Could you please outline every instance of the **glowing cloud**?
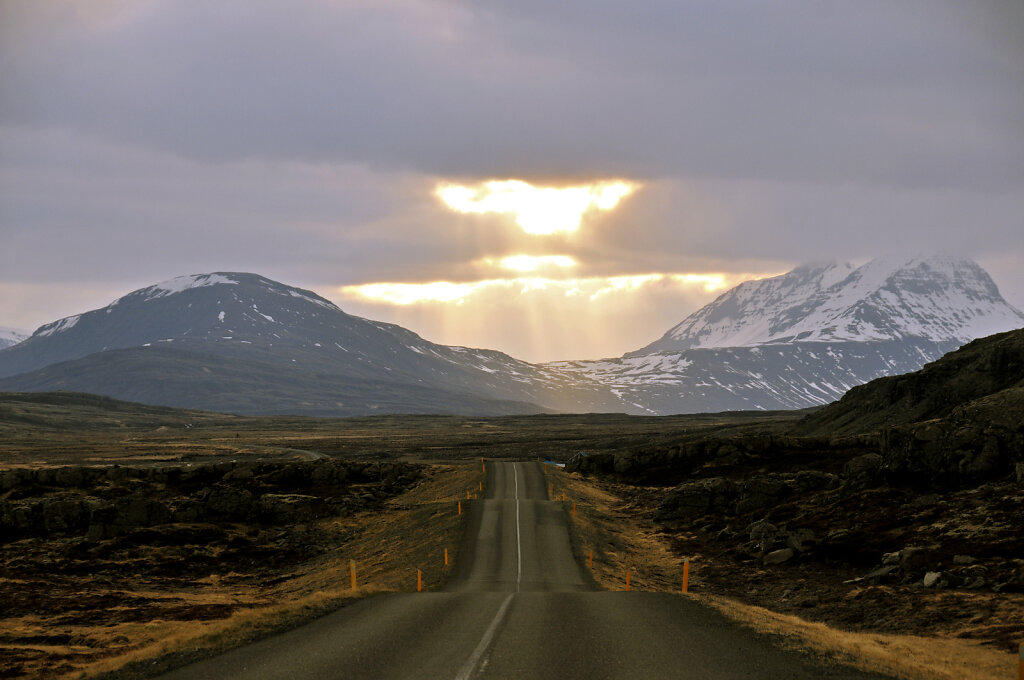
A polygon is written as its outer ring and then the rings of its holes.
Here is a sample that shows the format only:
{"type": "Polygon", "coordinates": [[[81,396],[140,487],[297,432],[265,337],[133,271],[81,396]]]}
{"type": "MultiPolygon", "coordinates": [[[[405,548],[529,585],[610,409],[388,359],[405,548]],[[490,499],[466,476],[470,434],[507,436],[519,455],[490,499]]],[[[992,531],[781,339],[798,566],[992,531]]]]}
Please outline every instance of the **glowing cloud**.
{"type": "Polygon", "coordinates": [[[417,284],[399,283],[376,283],[357,286],[345,286],[339,290],[344,294],[396,305],[407,305],[425,302],[453,302],[461,305],[466,298],[483,288],[498,286],[509,286],[512,282],[500,280],[487,280],[485,281],[456,283],[443,281],[417,284]]]}
{"type": "Polygon", "coordinates": [[[569,268],[577,265],[576,259],[568,256],[560,255],[532,256],[528,255],[514,255],[502,258],[496,261],[490,258],[485,259],[486,264],[496,264],[504,269],[523,272],[531,272],[546,266],[553,266],[561,268],[569,268]]]}
{"type": "MultiPolygon", "coordinates": [[[[747,279],[749,275],[705,274],[673,274],[654,273],[626,276],[559,279],[540,277],[523,277],[508,279],[491,279],[473,282],[381,283],[347,286],[337,289],[344,296],[380,303],[404,306],[414,304],[432,302],[463,304],[468,298],[487,289],[502,288],[514,294],[525,295],[535,291],[557,291],[567,297],[584,295],[593,300],[616,293],[634,291],[652,284],[667,283],[686,287],[700,284],[705,292],[713,292],[747,279]]],[[[533,259],[542,260],[554,257],[565,257],[569,262],[558,266],[570,266],[576,263],[566,256],[541,256],[533,259]]],[[[518,264],[534,264],[529,260],[524,260],[518,264]]],[[[513,256],[504,260],[531,256],[513,256]]],[[[509,264],[509,269],[517,269],[509,264]]]]}
{"type": "Polygon", "coordinates": [[[528,234],[543,235],[576,231],[585,213],[592,210],[612,210],[623,197],[636,190],[640,185],[620,180],[599,182],[594,184],[561,188],[533,186],[521,180],[494,180],[474,187],[450,184],[439,185],[434,192],[446,205],[457,212],[481,214],[490,213],[515,214],[517,222],[528,234]]]}
{"type": "Polygon", "coordinates": [[[686,284],[703,283],[703,287],[704,291],[710,293],[718,290],[722,290],[730,286],[735,285],[736,281],[730,281],[728,275],[715,273],[716,274],[675,274],[671,275],[671,279],[678,283],[686,284]]]}

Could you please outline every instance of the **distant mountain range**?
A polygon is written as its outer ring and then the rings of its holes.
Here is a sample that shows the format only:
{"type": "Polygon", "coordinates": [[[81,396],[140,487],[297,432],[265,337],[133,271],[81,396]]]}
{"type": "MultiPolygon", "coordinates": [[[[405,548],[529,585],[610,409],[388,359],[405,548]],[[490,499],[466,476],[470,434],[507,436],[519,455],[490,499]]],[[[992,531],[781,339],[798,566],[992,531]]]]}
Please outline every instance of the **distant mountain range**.
{"type": "Polygon", "coordinates": [[[143,403],[250,414],[353,415],[397,412],[487,414],[533,413],[580,404],[603,408],[600,387],[566,383],[564,377],[498,352],[436,345],[401,327],[351,316],[311,291],[291,287],[254,274],[218,273],[181,277],[130,293],[103,308],[44,325],[24,342],[0,351],[0,389],[14,391],[73,391],[94,393],[143,403]]]}
{"type": "Polygon", "coordinates": [[[13,329],[4,327],[0,327],[0,349],[15,345],[25,340],[29,334],[13,329]]]}
{"type": "Polygon", "coordinates": [[[1007,305],[986,272],[969,260],[934,257],[898,261],[879,259],[857,268],[842,263],[800,267],[785,275],[741,284],[678,324],[656,342],[616,359],[529,364],[496,351],[436,345],[401,327],[348,315],[323,297],[249,273],[216,273],[181,277],[130,293],[104,308],[46,324],[22,342],[0,351],[0,390],[89,392],[144,403],[248,414],[357,415],[388,412],[506,414],[552,411],[617,411],[644,415],[746,409],[799,408],[833,401],[851,387],[878,377],[913,371],[973,338],[1024,326],[1024,314],[1007,305]]]}
{"type": "Polygon", "coordinates": [[[910,372],[973,339],[1024,326],[1024,314],[1007,304],[988,274],[971,260],[946,256],[903,258],[877,258],[859,267],[836,263],[801,266],[779,277],[743,282],[682,321],[654,343],[617,359],[559,363],[546,365],[604,384],[639,412],[668,413],[747,409],[794,409],[833,402],[852,387],[880,377],[910,372]]]}

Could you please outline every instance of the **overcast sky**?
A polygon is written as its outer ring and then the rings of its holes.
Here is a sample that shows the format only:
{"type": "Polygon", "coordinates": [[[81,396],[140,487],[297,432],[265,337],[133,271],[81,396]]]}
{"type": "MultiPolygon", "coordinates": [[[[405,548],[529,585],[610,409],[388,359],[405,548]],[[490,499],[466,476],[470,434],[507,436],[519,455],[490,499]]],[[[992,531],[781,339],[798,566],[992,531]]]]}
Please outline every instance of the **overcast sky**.
{"type": "Polygon", "coordinates": [[[890,252],[942,251],[973,258],[989,271],[1010,303],[1024,308],[1024,4],[1016,0],[740,1],[618,0],[288,0],[0,0],[0,325],[26,329],[102,305],[136,288],[186,273],[245,270],[315,290],[351,313],[401,324],[433,341],[495,348],[529,360],[614,356],[647,344],[701,305],[745,278],[780,273],[806,261],[865,259],[890,252]],[[459,214],[439,199],[437,187],[516,178],[537,187],[582,187],[608,180],[628,181],[634,189],[612,209],[584,211],[576,231],[528,234],[510,213],[459,214]],[[534,271],[510,268],[506,256],[540,256],[534,271]]]}

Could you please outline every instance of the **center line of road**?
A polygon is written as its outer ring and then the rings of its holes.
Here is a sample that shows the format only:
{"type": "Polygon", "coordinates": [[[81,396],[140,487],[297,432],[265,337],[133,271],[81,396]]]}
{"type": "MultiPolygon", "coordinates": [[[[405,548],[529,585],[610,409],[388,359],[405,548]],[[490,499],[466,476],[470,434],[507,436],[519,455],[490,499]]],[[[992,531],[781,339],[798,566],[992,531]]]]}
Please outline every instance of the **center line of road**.
{"type": "Polygon", "coordinates": [[[513,467],[515,483],[516,522],[517,546],[517,564],[516,593],[520,590],[521,577],[522,573],[522,557],[521,544],[520,521],[520,512],[518,492],[518,481],[517,466],[514,462],[513,467]]]}
{"type": "Polygon", "coordinates": [[[516,593],[510,593],[500,607],[495,617],[485,632],[484,635],[470,657],[455,677],[455,680],[469,680],[479,660],[489,647],[497,629],[505,615],[511,602],[516,593]]]}
{"type": "Polygon", "coordinates": [[[491,642],[515,595],[520,590],[522,557],[518,486],[518,470],[517,465],[513,463],[516,515],[517,557],[516,591],[508,595],[499,608],[495,616],[478,644],[467,661],[456,675],[455,680],[469,680],[482,656],[490,646],[491,642]]]}

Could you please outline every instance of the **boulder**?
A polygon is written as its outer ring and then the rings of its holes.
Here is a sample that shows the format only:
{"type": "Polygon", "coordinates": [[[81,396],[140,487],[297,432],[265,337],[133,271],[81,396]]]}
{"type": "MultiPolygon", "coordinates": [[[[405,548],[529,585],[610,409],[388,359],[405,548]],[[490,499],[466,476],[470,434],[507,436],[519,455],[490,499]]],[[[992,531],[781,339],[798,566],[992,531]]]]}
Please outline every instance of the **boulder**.
{"type": "Polygon", "coordinates": [[[924,570],[931,561],[931,555],[932,551],[927,547],[915,546],[907,547],[900,551],[899,565],[905,572],[910,573],[920,572],[924,570]]]}
{"type": "Polygon", "coordinates": [[[838,487],[840,480],[838,476],[831,473],[813,470],[803,470],[796,473],[794,483],[797,490],[802,493],[806,493],[826,489],[830,489],[838,487]]]}
{"type": "Polygon", "coordinates": [[[46,532],[65,532],[78,530],[83,528],[88,524],[89,512],[84,503],[79,499],[45,499],[42,506],[43,526],[46,532]]]}
{"type": "Polygon", "coordinates": [[[875,569],[859,579],[855,579],[855,581],[865,581],[876,582],[883,581],[892,574],[898,572],[899,568],[897,565],[887,565],[875,569]]]}
{"type": "Polygon", "coordinates": [[[202,503],[193,499],[187,499],[177,504],[172,513],[173,521],[178,522],[190,523],[202,520],[205,516],[205,510],[202,503]]]}
{"type": "Polygon", "coordinates": [[[767,552],[772,545],[774,544],[779,531],[777,527],[766,519],[761,519],[749,525],[746,530],[751,541],[757,541],[760,547],[761,552],[767,552]]]}
{"type": "Polygon", "coordinates": [[[814,532],[809,529],[804,528],[787,532],[786,539],[786,545],[797,552],[804,553],[809,551],[816,545],[817,541],[814,532]]]}
{"type": "MultiPolygon", "coordinates": [[[[589,454],[585,452],[578,452],[569,458],[564,469],[568,472],[579,472],[583,474],[598,472],[611,472],[616,470],[616,456],[609,453],[593,454],[589,454]]],[[[625,464],[627,456],[619,456],[624,459],[620,466],[625,465],[627,470],[630,465],[625,464]]]]}
{"type": "Polygon", "coordinates": [[[742,484],[735,510],[737,514],[742,514],[772,506],[787,496],[792,495],[793,489],[789,479],[781,475],[764,475],[749,478],[742,484]]]}
{"type": "Polygon", "coordinates": [[[247,517],[253,505],[253,495],[249,491],[222,484],[216,484],[202,490],[196,497],[202,504],[204,513],[208,516],[229,520],[241,520],[247,517]]]}
{"type": "Polygon", "coordinates": [[[796,555],[795,551],[790,548],[784,548],[770,552],[765,555],[762,562],[767,566],[781,564],[790,560],[796,555]]]}
{"type": "Polygon", "coordinates": [[[259,498],[257,505],[261,518],[270,523],[285,523],[297,521],[308,521],[323,513],[327,506],[321,498],[315,496],[298,494],[265,494],[259,498]]]}
{"type": "Polygon", "coordinates": [[[874,487],[880,482],[883,465],[883,457],[876,453],[868,453],[849,460],[843,467],[842,475],[850,489],[862,489],[874,487]]]}
{"type": "Polygon", "coordinates": [[[655,514],[655,519],[660,520],[682,519],[691,520],[710,514],[725,514],[731,511],[737,492],[736,483],[723,478],[716,477],[681,484],[664,497],[655,514]]]}
{"type": "Polygon", "coordinates": [[[82,487],[86,481],[86,475],[82,467],[63,467],[57,469],[54,473],[54,481],[55,485],[63,487],[82,487]]]}
{"type": "Polygon", "coordinates": [[[115,503],[116,513],[115,524],[125,528],[132,528],[145,527],[169,522],[172,516],[170,510],[164,503],[147,497],[136,496],[120,499],[115,503]]]}
{"type": "Polygon", "coordinates": [[[956,419],[943,419],[908,425],[888,431],[883,450],[887,467],[897,479],[913,480],[916,484],[922,481],[941,488],[962,486],[967,483],[991,479],[1014,471],[1013,452],[1020,449],[1020,434],[1011,429],[956,419]]]}
{"type": "Polygon", "coordinates": [[[7,491],[25,485],[26,481],[32,481],[29,474],[27,480],[23,470],[17,469],[8,469],[6,470],[0,470],[0,491],[7,491]]]}
{"type": "Polygon", "coordinates": [[[255,475],[251,465],[239,465],[230,471],[224,474],[222,478],[223,482],[245,482],[253,479],[255,475]]]}

